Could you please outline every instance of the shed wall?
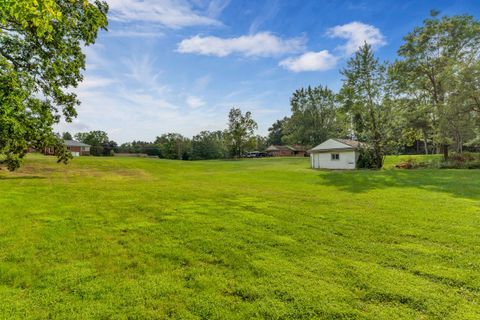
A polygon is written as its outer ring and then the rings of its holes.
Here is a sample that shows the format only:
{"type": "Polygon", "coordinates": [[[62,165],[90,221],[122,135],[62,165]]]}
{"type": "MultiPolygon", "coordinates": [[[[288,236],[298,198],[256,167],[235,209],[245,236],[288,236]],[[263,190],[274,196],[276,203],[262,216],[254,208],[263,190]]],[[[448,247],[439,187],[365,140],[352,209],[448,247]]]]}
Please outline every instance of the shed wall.
{"type": "Polygon", "coordinates": [[[337,151],[317,153],[312,153],[310,156],[311,164],[312,168],[337,169],[356,169],[356,161],[358,158],[357,152],[353,151],[337,151]],[[339,154],[339,160],[331,160],[331,154],[334,153],[339,154]]]}

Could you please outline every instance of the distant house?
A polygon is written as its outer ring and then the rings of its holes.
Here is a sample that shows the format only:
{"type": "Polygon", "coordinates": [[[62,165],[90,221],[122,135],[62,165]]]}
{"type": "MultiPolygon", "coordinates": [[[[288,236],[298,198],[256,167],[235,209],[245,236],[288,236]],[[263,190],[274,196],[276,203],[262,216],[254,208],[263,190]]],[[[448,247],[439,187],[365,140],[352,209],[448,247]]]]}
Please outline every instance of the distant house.
{"type": "Polygon", "coordinates": [[[311,168],[338,169],[355,169],[359,156],[359,149],[364,143],[352,140],[340,139],[330,139],[308,151],[310,152],[311,168]]]}
{"type": "Polygon", "coordinates": [[[86,144],[73,140],[64,140],[64,143],[67,149],[71,152],[72,156],[76,157],[77,156],[90,155],[90,145],[86,144]]]}
{"type": "Polygon", "coordinates": [[[279,156],[305,156],[307,152],[305,147],[298,145],[288,146],[290,145],[270,145],[266,150],[266,151],[269,155],[270,156],[278,157],[279,156]]]}

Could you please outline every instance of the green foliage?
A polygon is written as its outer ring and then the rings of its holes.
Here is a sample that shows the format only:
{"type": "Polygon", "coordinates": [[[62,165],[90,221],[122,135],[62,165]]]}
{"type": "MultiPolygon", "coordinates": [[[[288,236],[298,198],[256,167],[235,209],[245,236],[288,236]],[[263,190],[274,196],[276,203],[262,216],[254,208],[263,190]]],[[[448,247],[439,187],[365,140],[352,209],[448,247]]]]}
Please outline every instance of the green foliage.
{"type": "Polygon", "coordinates": [[[347,63],[347,67],[342,72],[344,79],[340,94],[345,109],[352,119],[354,132],[355,137],[360,141],[365,142],[369,145],[369,149],[364,151],[363,159],[367,167],[381,168],[383,165],[383,160],[389,149],[389,143],[393,143],[394,130],[395,126],[393,121],[394,117],[392,110],[392,105],[389,99],[389,90],[387,76],[387,69],[385,64],[381,64],[374,56],[371,46],[365,43],[347,63]]]}
{"type": "Polygon", "coordinates": [[[226,132],[226,140],[229,147],[230,153],[232,157],[240,157],[246,151],[245,148],[252,144],[252,140],[254,137],[254,132],[258,127],[257,123],[252,119],[251,112],[247,111],[244,115],[239,108],[232,108],[229,113],[229,119],[228,128],[226,132]]]}
{"type": "MultiPolygon", "coordinates": [[[[8,168],[12,170],[19,167],[28,147],[40,148],[56,146],[57,142],[52,130],[53,125],[59,122],[62,116],[67,122],[77,115],[75,109],[79,102],[69,88],[76,87],[82,79],[81,70],[85,68],[85,57],[81,49],[94,43],[98,30],[107,26],[106,14],[108,9],[107,3],[97,1],[93,3],[83,0],[68,1],[40,0],[21,0],[15,1],[0,1],[0,146],[0,155],[4,155],[8,168]]],[[[69,157],[65,150],[57,145],[56,150],[60,161],[67,161],[69,157]]]]}
{"type": "Polygon", "coordinates": [[[75,135],[75,139],[83,143],[88,144],[92,146],[101,146],[106,143],[108,143],[109,139],[108,135],[105,131],[95,130],[97,131],[84,132],[80,132],[76,134],[75,135]]]}
{"type": "MultiPolygon", "coordinates": [[[[0,245],[0,319],[112,319],[396,319],[480,319],[479,293],[480,275],[478,212],[480,199],[480,170],[397,170],[317,171],[309,169],[309,160],[303,158],[181,162],[156,159],[78,157],[67,166],[57,166],[51,157],[28,155],[24,166],[14,173],[0,171],[1,240],[0,245]]],[[[386,157],[386,165],[399,162],[400,157],[386,157]]]]}
{"type": "Polygon", "coordinates": [[[167,159],[178,160],[189,160],[191,157],[191,150],[192,146],[191,144],[191,140],[177,133],[168,133],[157,137],[154,143],[156,145],[160,148],[161,152],[160,157],[167,159]]]}
{"type": "Polygon", "coordinates": [[[340,112],[335,93],[327,87],[319,86],[313,88],[309,87],[305,89],[303,88],[295,91],[291,99],[291,108],[292,114],[288,120],[283,124],[284,137],[282,142],[290,144],[299,144],[309,146],[314,146],[332,137],[343,137],[347,135],[347,125],[340,112]]]}
{"type": "Polygon", "coordinates": [[[68,132],[64,132],[62,135],[62,139],[65,140],[73,140],[73,139],[72,135],[68,132]]]}
{"type": "Polygon", "coordinates": [[[115,152],[122,153],[129,153],[146,154],[150,156],[161,156],[161,152],[160,147],[151,142],[139,141],[135,141],[131,142],[125,143],[115,148],[115,152]]]}
{"type": "Polygon", "coordinates": [[[117,142],[109,140],[108,134],[106,132],[98,130],[94,131],[86,132],[80,132],[75,135],[76,140],[91,146],[90,150],[90,154],[94,156],[114,156],[114,149],[117,148],[117,142]]]}
{"type": "MultiPolygon", "coordinates": [[[[357,161],[356,167],[360,169],[378,169],[378,159],[376,154],[372,147],[363,147],[359,149],[359,157],[357,161]]],[[[383,157],[381,161],[383,167],[383,157]]]]}
{"type": "MultiPolygon", "coordinates": [[[[468,140],[475,125],[474,115],[476,111],[478,116],[478,101],[480,90],[479,76],[480,38],[480,23],[471,16],[466,15],[447,17],[439,17],[438,12],[432,12],[431,18],[425,20],[422,26],[418,27],[404,37],[405,42],[398,51],[401,60],[396,61],[390,71],[392,82],[398,94],[411,100],[415,104],[420,104],[426,117],[421,117],[428,122],[421,125],[421,128],[433,127],[433,131],[430,135],[435,144],[442,146],[445,150],[445,156],[449,157],[447,147],[453,143],[457,151],[461,152],[463,144],[468,140]]],[[[430,134],[428,129],[423,135],[430,134]]]]}
{"type": "Polygon", "coordinates": [[[227,147],[225,141],[225,134],[221,131],[216,131],[212,132],[208,131],[202,131],[197,135],[193,137],[192,142],[192,159],[195,160],[220,159],[228,157],[228,152],[227,147]]]}
{"type": "Polygon", "coordinates": [[[284,119],[278,120],[272,124],[272,126],[268,129],[269,133],[267,139],[267,144],[270,145],[282,145],[284,141],[284,135],[285,137],[284,129],[284,125],[288,122],[289,118],[287,117],[282,118],[284,119]]]}

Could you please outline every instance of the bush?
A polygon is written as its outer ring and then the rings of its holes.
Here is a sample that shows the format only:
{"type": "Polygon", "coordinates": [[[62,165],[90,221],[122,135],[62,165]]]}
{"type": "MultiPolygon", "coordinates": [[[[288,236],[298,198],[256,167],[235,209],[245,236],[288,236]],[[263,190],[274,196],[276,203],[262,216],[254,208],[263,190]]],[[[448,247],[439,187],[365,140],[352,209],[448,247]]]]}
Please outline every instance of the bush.
{"type": "Polygon", "coordinates": [[[470,162],[478,160],[480,160],[478,156],[474,154],[466,152],[464,153],[454,153],[449,156],[449,162],[457,162],[461,163],[470,162]]]}
{"type": "Polygon", "coordinates": [[[383,165],[383,158],[381,164],[377,164],[376,158],[375,156],[374,149],[364,147],[359,149],[359,153],[360,153],[357,163],[357,168],[372,169],[377,169],[382,167],[383,165]]]}
{"type": "Polygon", "coordinates": [[[448,161],[441,162],[439,167],[443,169],[480,169],[480,154],[477,154],[465,152],[466,153],[455,153],[450,155],[448,161]]]}
{"type": "Polygon", "coordinates": [[[397,168],[402,169],[408,169],[427,168],[432,166],[432,164],[431,163],[423,162],[417,162],[417,160],[413,158],[410,158],[394,166],[397,168]]]}
{"type": "Polygon", "coordinates": [[[441,163],[440,164],[439,168],[444,169],[480,169],[480,161],[464,162],[457,161],[453,161],[449,160],[441,163]]]}

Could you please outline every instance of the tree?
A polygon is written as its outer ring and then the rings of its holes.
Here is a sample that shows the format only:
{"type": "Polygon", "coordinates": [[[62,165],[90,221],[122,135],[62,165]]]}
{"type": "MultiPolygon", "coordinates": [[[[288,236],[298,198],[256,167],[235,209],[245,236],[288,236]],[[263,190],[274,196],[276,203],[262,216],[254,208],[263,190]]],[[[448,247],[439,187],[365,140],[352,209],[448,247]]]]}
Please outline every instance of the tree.
{"type": "Polygon", "coordinates": [[[429,143],[433,138],[434,131],[433,128],[433,118],[430,105],[428,103],[425,99],[417,98],[398,98],[394,101],[396,109],[398,107],[400,124],[402,131],[399,137],[405,145],[411,144],[415,141],[422,140],[424,145],[424,151],[428,156],[429,150],[429,143]]]}
{"type": "Polygon", "coordinates": [[[251,112],[247,111],[244,115],[239,108],[232,108],[229,113],[229,122],[227,131],[226,135],[230,150],[231,155],[234,157],[240,157],[244,152],[245,147],[248,143],[253,136],[254,138],[254,132],[258,127],[257,123],[252,119],[251,112]]]}
{"type": "Polygon", "coordinates": [[[227,149],[225,143],[225,139],[223,131],[216,131],[212,132],[208,131],[201,131],[199,134],[194,136],[192,140],[192,158],[196,160],[209,159],[218,159],[225,158],[227,154],[227,149]]]}
{"type": "Polygon", "coordinates": [[[168,133],[160,136],[156,138],[154,144],[160,147],[161,153],[160,157],[167,159],[178,160],[189,160],[191,156],[191,140],[177,133],[168,133]]]}
{"type": "Polygon", "coordinates": [[[347,67],[341,72],[344,77],[340,95],[346,109],[349,114],[351,114],[354,128],[354,134],[359,140],[367,143],[370,150],[371,166],[375,168],[382,168],[384,157],[388,150],[388,142],[393,140],[389,138],[389,131],[393,128],[391,106],[389,99],[386,65],[379,62],[374,56],[371,46],[365,43],[347,63],[347,67]]]}
{"type": "Polygon", "coordinates": [[[284,134],[283,141],[292,144],[300,144],[310,146],[314,146],[332,137],[341,137],[346,135],[346,125],[339,112],[335,93],[327,87],[319,86],[313,87],[303,88],[295,91],[291,99],[291,107],[292,115],[283,125],[282,133],[284,134]]]}
{"type": "Polygon", "coordinates": [[[83,143],[88,144],[92,146],[101,146],[106,143],[108,143],[109,139],[108,135],[105,131],[95,130],[97,131],[84,132],[80,132],[76,134],[75,135],[76,140],[77,140],[83,143]]]}
{"type": "Polygon", "coordinates": [[[62,139],[65,140],[73,140],[73,139],[72,135],[68,132],[64,132],[62,135],[62,139]]]}
{"type": "Polygon", "coordinates": [[[263,151],[268,147],[267,138],[267,137],[259,135],[256,135],[255,138],[255,149],[259,151],[263,151]]]}
{"type": "Polygon", "coordinates": [[[268,129],[269,133],[267,139],[267,143],[270,145],[281,145],[285,134],[284,131],[284,126],[286,122],[287,122],[289,118],[285,117],[283,119],[279,120],[272,124],[272,126],[268,129]]]}
{"type": "MultiPolygon", "coordinates": [[[[417,27],[404,38],[404,43],[397,52],[402,59],[395,62],[391,74],[395,85],[400,94],[413,98],[420,97],[427,100],[428,104],[431,108],[432,120],[435,131],[433,137],[434,141],[443,148],[444,160],[448,160],[448,145],[455,139],[463,145],[457,129],[463,125],[465,113],[465,97],[470,96],[467,100],[475,109],[476,90],[461,90],[468,87],[463,82],[458,80],[462,78],[462,71],[469,70],[477,64],[480,53],[480,23],[471,16],[466,15],[440,18],[438,12],[432,10],[430,18],[425,20],[421,27],[417,27]],[[463,96],[461,99],[455,99],[461,92],[463,96]]],[[[464,80],[471,85],[479,82],[463,71],[464,80]]]]}
{"type": "Polygon", "coordinates": [[[8,169],[13,170],[19,167],[28,147],[41,148],[54,146],[60,161],[66,162],[71,156],[62,143],[53,133],[52,128],[63,117],[69,123],[76,115],[75,107],[80,103],[75,95],[69,88],[77,86],[82,79],[81,70],[85,68],[85,58],[81,48],[93,44],[100,28],[106,29],[108,5],[104,2],[98,1],[93,2],[81,0],[64,1],[46,0],[29,1],[25,0],[16,1],[0,1],[0,155],[4,156],[8,169]]]}
{"type": "Polygon", "coordinates": [[[146,154],[150,156],[161,156],[161,152],[160,147],[151,142],[141,141],[134,141],[132,142],[124,143],[120,146],[114,147],[115,152],[124,153],[139,153],[146,154]]]}

